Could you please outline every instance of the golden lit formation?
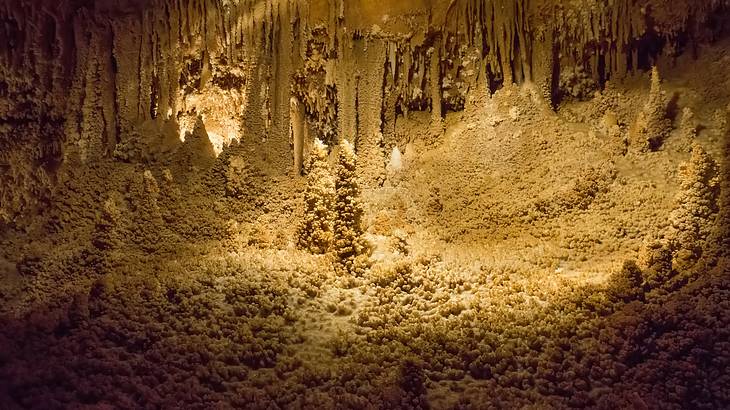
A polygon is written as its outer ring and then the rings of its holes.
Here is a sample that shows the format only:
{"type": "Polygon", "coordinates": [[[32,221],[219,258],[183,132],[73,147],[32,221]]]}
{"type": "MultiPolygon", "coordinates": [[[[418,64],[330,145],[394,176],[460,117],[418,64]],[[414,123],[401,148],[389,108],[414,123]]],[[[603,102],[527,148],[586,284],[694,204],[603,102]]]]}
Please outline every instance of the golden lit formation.
{"type": "Polygon", "coordinates": [[[181,0],[62,2],[47,0],[5,0],[0,15],[0,409],[231,409],[489,409],[496,408],[730,409],[730,38],[725,24],[730,6],[727,0],[401,0],[181,0]]]}

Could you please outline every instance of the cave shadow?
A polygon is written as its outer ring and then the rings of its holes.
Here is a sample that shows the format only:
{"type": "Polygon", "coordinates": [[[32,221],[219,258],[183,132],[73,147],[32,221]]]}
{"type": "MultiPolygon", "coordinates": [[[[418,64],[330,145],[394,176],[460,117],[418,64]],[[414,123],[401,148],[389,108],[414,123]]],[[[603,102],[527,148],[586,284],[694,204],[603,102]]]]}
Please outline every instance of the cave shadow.
{"type": "Polygon", "coordinates": [[[673,123],[679,114],[679,107],[678,103],[680,98],[679,92],[673,92],[670,97],[667,103],[667,108],[666,112],[667,116],[673,123]]]}
{"type": "MultiPolygon", "coordinates": [[[[0,409],[29,408],[59,409],[80,406],[105,406],[127,408],[145,408],[151,405],[160,408],[201,408],[204,397],[211,402],[225,402],[237,394],[237,387],[252,385],[248,376],[254,370],[275,368],[283,351],[277,344],[290,336],[285,325],[269,321],[263,333],[275,340],[256,339],[258,316],[249,312],[219,318],[204,312],[207,302],[189,293],[185,286],[157,289],[144,279],[134,279],[123,290],[100,279],[88,292],[82,291],[66,302],[36,307],[22,318],[0,317],[0,380],[0,409]],[[251,341],[244,336],[240,344],[221,350],[221,345],[229,346],[231,342],[225,334],[213,330],[227,321],[230,329],[245,328],[255,336],[251,341]],[[164,314],[171,310],[182,309],[190,316],[164,314]],[[189,303],[198,304],[200,309],[185,310],[189,303]]],[[[241,392],[240,401],[232,406],[240,408],[251,398],[241,392]]]]}

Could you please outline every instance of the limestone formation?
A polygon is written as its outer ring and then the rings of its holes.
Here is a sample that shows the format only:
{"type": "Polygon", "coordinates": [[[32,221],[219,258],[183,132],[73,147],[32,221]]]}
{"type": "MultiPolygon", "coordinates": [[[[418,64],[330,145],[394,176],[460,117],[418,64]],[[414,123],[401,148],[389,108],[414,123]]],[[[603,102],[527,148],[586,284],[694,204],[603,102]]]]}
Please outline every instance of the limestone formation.
{"type": "MultiPolygon", "coordinates": [[[[700,28],[725,4],[721,0],[671,2],[622,0],[607,4],[597,1],[568,2],[485,0],[456,0],[449,3],[412,1],[375,8],[365,1],[241,0],[230,2],[215,0],[99,2],[66,4],[51,1],[9,0],[0,9],[0,38],[7,39],[0,51],[0,103],[2,162],[8,169],[0,178],[1,209],[9,218],[49,197],[59,162],[87,162],[117,154],[121,159],[145,158],[146,150],[139,151],[138,135],[169,135],[167,126],[193,110],[202,115],[210,138],[218,148],[234,139],[248,139],[279,173],[287,173],[294,163],[289,130],[295,128],[331,143],[345,136],[356,136],[364,162],[379,168],[387,151],[380,151],[379,132],[388,151],[396,119],[413,111],[430,111],[435,135],[441,135],[443,114],[464,106],[466,93],[493,91],[505,83],[531,81],[553,89],[566,67],[585,67],[585,73],[595,81],[619,78],[642,67],[644,61],[654,58],[655,50],[643,46],[650,36],[659,36],[673,49],[688,36],[700,35],[700,28]],[[303,117],[289,108],[293,97],[300,101],[303,117]]],[[[382,180],[382,173],[371,171],[363,175],[382,180]]],[[[649,136],[655,145],[663,135],[649,136]]],[[[652,116],[645,126],[654,131],[652,116]]]]}
{"type": "Polygon", "coordinates": [[[307,186],[304,196],[304,213],[303,220],[298,229],[298,246],[315,254],[323,254],[328,252],[332,245],[334,238],[333,224],[335,216],[335,180],[331,172],[328,161],[329,155],[328,148],[320,140],[316,140],[310,155],[307,178],[307,186]]]}
{"type": "Polygon", "coordinates": [[[730,409],[730,57],[729,0],[5,0],[0,1],[0,409],[128,408],[133,409],[470,409],[474,408],[577,409],[730,409]]]}
{"type": "Polygon", "coordinates": [[[94,246],[103,251],[113,249],[119,247],[123,241],[121,228],[122,216],[113,198],[110,198],[105,201],[101,212],[99,213],[92,242],[94,246]]]}
{"type": "Polygon", "coordinates": [[[668,100],[664,92],[661,87],[661,81],[658,69],[655,65],[651,72],[651,85],[648,99],[636,120],[634,134],[635,144],[637,144],[639,149],[643,151],[655,151],[659,149],[668,136],[672,129],[671,121],[668,117],[668,100]]]}
{"type": "Polygon", "coordinates": [[[697,260],[703,248],[703,241],[709,237],[713,230],[714,216],[718,212],[719,178],[719,170],[717,164],[696,141],[692,147],[691,159],[680,170],[680,192],[676,198],[677,207],[670,216],[670,226],[668,236],[671,242],[671,248],[677,257],[675,264],[682,264],[697,260]]]}
{"type": "Polygon", "coordinates": [[[696,117],[692,109],[688,107],[683,107],[680,118],[679,129],[681,136],[687,140],[687,142],[691,144],[694,141],[698,134],[699,125],[696,117]]]}
{"type": "Polygon", "coordinates": [[[367,246],[362,236],[364,232],[362,224],[363,210],[360,197],[361,193],[357,173],[357,157],[354,151],[354,147],[347,140],[343,140],[339,147],[338,159],[335,174],[335,186],[336,194],[335,198],[334,241],[334,247],[338,262],[346,273],[357,274],[362,267],[362,257],[366,256],[367,246]]]}

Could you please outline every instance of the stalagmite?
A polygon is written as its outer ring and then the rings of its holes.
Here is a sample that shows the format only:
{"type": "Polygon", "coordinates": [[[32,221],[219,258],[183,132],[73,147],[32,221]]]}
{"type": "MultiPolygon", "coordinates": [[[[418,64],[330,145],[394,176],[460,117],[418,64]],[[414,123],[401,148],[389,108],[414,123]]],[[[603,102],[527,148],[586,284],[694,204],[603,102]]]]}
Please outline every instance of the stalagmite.
{"type": "MultiPolygon", "coordinates": [[[[648,67],[660,52],[644,45],[659,38],[673,51],[687,38],[699,35],[700,27],[727,4],[720,0],[704,0],[675,6],[675,14],[657,2],[622,0],[611,2],[556,3],[543,0],[457,0],[447,3],[421,2],[400,5],[390,14],[364,2],[289,0],[158,0],[142,4],[101,1],[94,4],[59,5],[49,1],[9,0],[0,9],[0,32],[7,43],[0,52],[2,71],[8,79],[0,118],[23,118],[26,114],[12,112],[11,93],[29,94],[32,115],[21,144],[4,131],[0,139],[5,146],[44,145],[43,151],[57,147],[55,162],[90,161],[111,156],[117,144],[133,144],[140,129],[151,120],[159,131],[175,126],[177,118],[193,111],[209,112],[216,97],[235,90],[236,107],[226,110],[225,118],[203,115],[203,120],[224,145],[233,138],[245,141],[272,166],[272,173],[287,173],[294,164],[290,138],[292,81],[307,64],[307,46],[314,32],[322,33],[324,81],[312,78],[309,87],[327,91],[305,102],[304,128],[333,141],[354,135],[366,142],[382,134],[383,141],[392,141],[398,117],[414,111],[431,111],[434,136],[439,134],[440,121],[448,111],[463,109],[469,89],[497,89],[504,83],[536,81],[552,99],[561,68],[582,66],[600,82],[648,67]],[[409,24],[397,15],[411,9],[418,10],[409,24]],[[357,56],[368,47],[366,60],[357,56]],[[368,15],[366,26],[357,19],[368,15]],[[364,72],[356,61],[367,63],[364,72]]],[[[9,180],[1,184],[4,199],[24,195],[21,186],[36,182],[9,180]]]]}
{"type": "Polygon", "coordinates": [[[730,409],[730,0],[1,0],[0,5],[0,409],[337,409],[593,408],[598,409],[730,409]]]}

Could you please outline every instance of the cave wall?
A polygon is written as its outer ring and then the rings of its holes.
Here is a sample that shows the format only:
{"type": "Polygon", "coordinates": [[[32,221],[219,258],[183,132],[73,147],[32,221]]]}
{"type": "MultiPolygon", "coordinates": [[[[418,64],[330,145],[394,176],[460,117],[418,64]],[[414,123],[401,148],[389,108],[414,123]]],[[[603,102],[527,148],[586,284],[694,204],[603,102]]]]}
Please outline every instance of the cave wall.
{"type": "Polygon", "coordinates": [[[463,109],[470,93],[487,93],[506,83],[532,81],[541,86],[547,99],[554,96],[555,79],[561,67],[582,66],[599,81],[619,78],[635,70],[649,67],[660,53],[673,56],[721,34],[728,0],[559,0],[405,0],[389,2],[362,0],[158,0],[95,1],[7,0],[0,7],[0,217],[8,221],[51,198],[55,179],[63,176],[63,167],[108,158],[145,162],[155,158],[138,147],[171,146],[200,115],[213,144],[220,147],[235,137],[250,145],[254,157],[275,174],[300,171],[301,158],[295,161],[295,145],[302,156],[315,136],[333,145],[340,137],[353,140],[363,158],[362,174],[368,184],[377,185],[394,140],[394,122],[411,111],[431,111],[431,134],[438,137],[444,112],[463,109]],[[294,144],[292,129],[305,136],[305,142],[294,144]]]}
{"type": "Polygon", "coordinates": [[[103,158],[120,157],[125,160],[150,160],[148,155],[130,155],[136,145],[150,146],[156,141],[169,141],[169,134],[191,132],[193,123],[186,116],[210,114],[210,125],[216,132],[223,121],[214,115],[220,108],[231,108],[231,117],[259,141],[267,140],[267,152],[274,152],[272,164],[282,163],[278,157],[289,155],[288,82],[280,80],[291,76],[292,12],[299,13],[294,2],[266,1],[225,2],[208,0],[111,1],[74,1],[70,2],[11,0],[0,5],[0,39],[0,75],[0,190],[1,216],[6,219],[39,204],[51,195],[59,166],[90,162],[103,158]],[[246,92],[232,99],[241,104],[235,107],[214,106],[210,98],[189,99],[192,94],[215,97],[212,89],[225,91],[240,87],[246,92]]]}

